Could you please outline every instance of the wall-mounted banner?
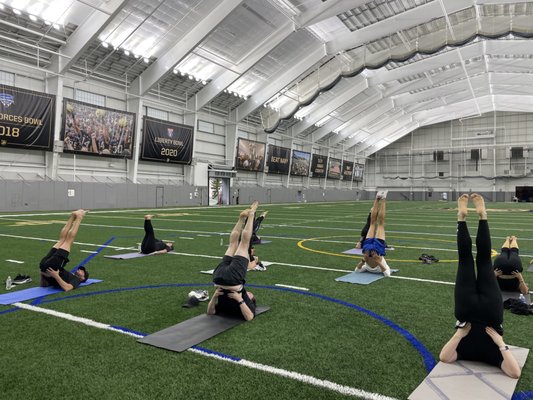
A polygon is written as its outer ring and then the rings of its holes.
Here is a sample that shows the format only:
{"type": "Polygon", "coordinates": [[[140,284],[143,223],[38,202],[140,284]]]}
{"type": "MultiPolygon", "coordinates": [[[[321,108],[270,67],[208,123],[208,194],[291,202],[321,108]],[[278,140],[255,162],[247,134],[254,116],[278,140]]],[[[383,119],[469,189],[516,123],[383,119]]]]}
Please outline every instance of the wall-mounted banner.
{"type": "Polygon", "coordinates": [[[108,157],[132,158],[136,114],[93,105],[69,99],[64,99],[63,121],[61,137],[64,142],[64,152],[68,152],[108,157]]]}
{"type": "Polygon", "coordinates": [[[143,134],[142,149],[140,159],[143,160],[172,163],[190,164],[192,159],[192,154],[194,134],[194,127],[146,117],[143,118],[143,134]]]}
{"type": "Polygon", "coordinates": [[[264,169],[264,165],[266,144],[262,142],[258,142],[245,139],[239,137],[238,141],[236,163],[236,168],[240,170],[244,170],[256,172],[262,172],[264,169]]]}
{"type": "Polygon", "coordinates": [[[51,151],[53,146],[53,135],[55,112],[55,96],[23,89],[13,87],[5,85],[0,85],[0,147],[12,147],[25,149],[44,150],[51,151]]]}
{"type": "Polygon", "coordinates": [[[316,154],[312,155],[311,169],[312,177],[315,178],[325,178],[328,159],[328,156],[324,156],[316,154]]]}
{"type": "Polygon", "coordinates": [[[354,162],[343,160],[342,167],[342,176],[344,181],[352,181],[353,176],[353,172],[354,162]]]}
{"type": "Polygon", "coordinates": [[[354,172],[353,177],[354,181],[363,181],[364,169],[364,164],[354,164],[354,172]]]}
{"type": "Polygon", "coordinates": [[[291,175],[300,176],[308,176],[309,174],[310,163],[311,157],[311,153],[295,150],[293,150],[292,154],[291,175]]]}
{"type": "Polygon", "coordinates": [[[289,172],[290,155],[291,151],[290,148],[286,148],[273,145],[269,145],[268,158],[268,173],[278,174],[282,174],[287,175],[289,172]]]}
{"type": "Polygon", "coordinates": [[[330,158],[329,160],[329,164],[328,175],[327,174],[328,179],[340,179],[341,175],[341,172],[342,160],[334,158],[330,158]]]}

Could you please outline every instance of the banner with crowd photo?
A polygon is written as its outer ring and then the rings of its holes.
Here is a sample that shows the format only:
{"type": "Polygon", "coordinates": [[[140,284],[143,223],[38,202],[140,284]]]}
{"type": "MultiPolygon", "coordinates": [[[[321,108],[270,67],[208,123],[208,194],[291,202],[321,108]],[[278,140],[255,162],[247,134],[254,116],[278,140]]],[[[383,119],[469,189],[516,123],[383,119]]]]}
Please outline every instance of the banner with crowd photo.
{"type": "Polygon", "coordinates": [[[364,169],[364,164],[359,164],[355,163],[354,166],[353,180],[356,181],[363,181],[364,169]]]}
{"type": "Polygon", "coordinates": [[[353,172],[354,162],[343,160],[342,165],[342,176],[344,181],[352,181],[353,177],[353,172]]]}
{"type": "Polygon", "coordinates": [[[27,149],[51,151],[53,146],[53,135],[55,112],[55,96],[23,89],[13,87],[5,85],[0,85],[0,147],[10,147],[27,149]]]}
{"type": "Polygon", "coordinates": [[[64,105],[61,138],[64,142],[63,151],[67,152],[108,157],[132,158],[136,117],[134,113],[126,112],[93,105],[69,99],[64,99],[64,105]]]}
{"type": "Polygon", "coordinates": [[[170,163],[191,164],[192,156],[194,133],[194,127],[146,117],[143,118],[143,137],[140,159],[143,160],[170,163]]]}
{"type": "Polygon", "coordinates": [[[291,151],[290,148],[287,148],[273,145],[269,145],[268,157],[267,161],[268,165],[268,173],[278,174],[282,174],[286,175],[289,173],[290,155],[291,151]]]}
{"type": "Polygon", "coordinates": [[[311,157],[311,153],[295,150],[293,150],[292,153],[291,175],[300,176],[308,176],[309,174],[310,163],[311,157]]]}
{"type": "Polygon", "coordinates": [[[340,179],[341,177],[342,159],[330,158],[329,161],[328,176],[327,174],[328,179],[340,179]]]}
{"type": "Polygon", "coordinates": [[[266,145],[265,143],[239,138],[238,141],[236,161],[236,169],[257,172],[262,172],[264,169],[264,165],[266,145]]]}
{"type": "Polygon", "coordinates": [[[312,155],[311,169],[312,177],[315,178],[325,178],[328,159],[328,156],[324,156],[316,154],[312,155]]]}

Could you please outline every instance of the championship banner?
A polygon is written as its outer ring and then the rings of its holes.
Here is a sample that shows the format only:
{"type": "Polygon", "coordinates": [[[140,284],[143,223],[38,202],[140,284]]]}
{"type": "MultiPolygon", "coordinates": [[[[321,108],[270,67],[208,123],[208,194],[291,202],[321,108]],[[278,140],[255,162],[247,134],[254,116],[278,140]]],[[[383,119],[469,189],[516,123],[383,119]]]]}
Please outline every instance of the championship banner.
{"type": "Polygon", "coordinates": [[[313,154],[312,157],[311,170],[313,179],[314,178],[325,178],[326,174],[326,169],[328,160],[328,156],[324,156],[316,154],[313,154]]]}
{"type": "Polygon", "coordinates": [[[64,99],[63,119],[61,137],[64,142],[64,152],[119,158],[132,158],[135,127],[135,114],[93,105],[69,99],[64,99]]]}
{"type": "Polygon", "coordinates": [[[27,149],[51,151],[53,146],[53,134],[55,114],[55,95],[51,95],[18,88],[5,85],[0,85],[0,147],[11,147],[27,149]]]}
{"type": "Polygon", "coordinates": [[[146,117],[143,118],[143,137],[142,148],[140,158],[142,160],[171,163],[190,164],[192,159],[193,142],[194,134],[194,127],[146,117]]]}
{"type": "Polygon", "coordinates": [[[329,160],[329,164],[328,175],[327,174],[328,179],[340,179],[341,175],[341,169],[342,161],[339,159],[334,158],[330,158],[329,160]]]}
{"type": "Polygon", "coordinates": [[[353,176],[353,172],[354,162],[343,160],[342,167],[342,172],[343,180],[346,181],[352,181],[353,176]]]}
{"type": "Polygon", "coordinates": [[[290,152],[291,152],[290,148],[286,148],[273,145],[269,145],[268,160],[268,173],[283,174],[287,175],[289,172],[290,152]]]}
{"type": "Polygon", "coordinates": [[[364,164],[354,164],[354,172],[353,177],[354,181],[363,181],[364,169],[364,164]]]}
{"type": "Polygon", "coordinates": [[[309,176],[309,171],[310,165],[311,153],[295,150],[293,150],[292,154],[291,175],[300,176],[309,176]]]}
{"type": "Polygon", "coordinates": [[[257,172],[262,172],[264,169],[264,164],[266,145],[265,143],[253,141],[241,138],[238,138],[238,144],[236,162],[236,169],[257,172]]]}

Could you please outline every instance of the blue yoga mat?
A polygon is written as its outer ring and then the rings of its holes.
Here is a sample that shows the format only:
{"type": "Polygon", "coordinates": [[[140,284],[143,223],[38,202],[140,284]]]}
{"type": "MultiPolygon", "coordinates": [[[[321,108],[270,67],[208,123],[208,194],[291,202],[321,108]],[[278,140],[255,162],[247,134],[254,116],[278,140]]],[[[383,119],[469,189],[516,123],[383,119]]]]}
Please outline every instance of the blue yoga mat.
{"type": "MultiPolygon", "coordinates": [[[[376,274],[377,273],[363,272],[360,273],[355,271],[348,274],[335,279],[336,281],[343,282],[361,284],[366,285],[372,283],[385,277],[382,273],[376,274]]],[[[392,273],[399,271],[396,269],[391,269],[392,273]]]]}
{"type": "MultiPolygon", "coordinates": [[[[50,287],[34,287],[22,290],[7,293],[0,295],[0,304],[5,305],[9,305],[18,302],[20,302],[48,295],[63,292],[63,290],[61,289],[49,286],[50,287]]],[[[102,282],[102,280],[94,279],[89,279],[85,282],[80,284],[80,287],[90,285],[90,284],[102,282]]]]}
{"type": "Polygon", "coordinates": [[[131,253],[112,255],[107,255],[103,256],[106,258],[115,259],[130,259],[144,257],[150,256],[152,254],[145,254],[137,252],[133,252],[135,253],[131,253]]]}

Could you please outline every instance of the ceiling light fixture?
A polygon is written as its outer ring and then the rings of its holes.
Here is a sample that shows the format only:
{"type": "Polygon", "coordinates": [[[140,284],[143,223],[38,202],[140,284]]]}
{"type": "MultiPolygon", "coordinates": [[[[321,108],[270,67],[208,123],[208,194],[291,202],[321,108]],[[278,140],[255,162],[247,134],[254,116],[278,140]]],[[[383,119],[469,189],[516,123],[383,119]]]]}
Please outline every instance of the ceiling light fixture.
{"type": "Polygon", "coordinates": [[[21,11],[17,9],[13,9],[13,13],[17,15],[21,15],[22,13],[21,11]]]}
{"type": "Polygon", "coordinates": [[[31,21],[35,22],[39,19],[34,15],[30,14],[29,16],[30,20],[33,20],[31,21]]]}

